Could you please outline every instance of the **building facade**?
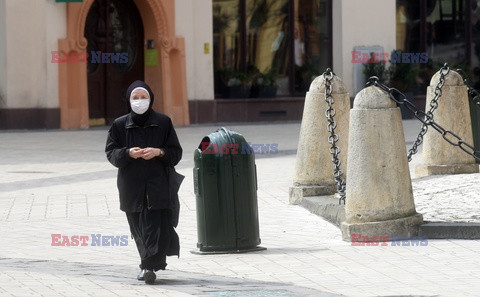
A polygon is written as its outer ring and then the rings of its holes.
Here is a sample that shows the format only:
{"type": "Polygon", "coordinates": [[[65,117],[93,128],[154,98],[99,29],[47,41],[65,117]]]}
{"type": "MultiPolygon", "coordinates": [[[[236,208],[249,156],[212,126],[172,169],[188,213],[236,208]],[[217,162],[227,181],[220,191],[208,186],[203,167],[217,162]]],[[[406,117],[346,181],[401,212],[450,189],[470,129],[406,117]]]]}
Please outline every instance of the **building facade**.
{"type": "Polygon", "coordinates": [[[419,95],[432,71],[443,61],[460,65],[474,73],[479,65],[479,4],[475,0],[173,0],[0,0],[0,129],[43,128],[74,129],[106,124],[127,111],[123,95],[127,86],[134,80],[141,79],[150,84],[156,95],[155,109],[168,114],[177,126],[194,123],[248,121],[301,120],[304,97],[312,79],[330,67],[342,78],[353,98],[365,82],[364,65],[359,57],[374,52],[391,54],[396,49],[411,53],[427,53],[429,63],[413,65],[420,73],[415,82],[419,95]]]}

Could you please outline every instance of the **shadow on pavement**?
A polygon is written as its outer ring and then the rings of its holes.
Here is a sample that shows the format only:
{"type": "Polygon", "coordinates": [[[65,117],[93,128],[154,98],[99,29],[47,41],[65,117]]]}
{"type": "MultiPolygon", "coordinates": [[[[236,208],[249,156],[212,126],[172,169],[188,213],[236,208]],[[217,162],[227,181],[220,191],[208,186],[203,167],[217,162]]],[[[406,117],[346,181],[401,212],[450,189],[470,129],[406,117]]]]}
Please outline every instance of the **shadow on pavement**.
{"type": "MultiPolygon", "coordinates": [[[[19,189],[27,189],[53,186],[70,184],[75,183],[105,179],[115,178],[117,170],[112,168],[111,170],[107,170],[67,175],[52,177],[48,177],[9,182],[0,183],[0,192],[16,191],[19,189]]],[[[16,172],[9,172],[12,173],[32,173],[30,172],[23,172],[20,171],[16,172]]]]}
{"type": "MultiPolygon", "coordinates": [[[[198,296],[217,296],[228,297],[237,296],[248,297],[253,296],[257,297],[284,296],[327,297],[344,296],[335,294],[322,292],[316,290],[287,283],[258,281],[257,280],[218,276],[214,275],[183,271],[166,270],[157,272],[157,279],[153,287],[157,286],[162,289],[170,290],[198,296]]],[[[0,258],[0,270],[5,271],[27,271],[30,273],[46,273],[59,276],[59,278],[81,278],[92,279],[110,282],[121,283],[125,285],[140,286],[148,286],[142,282],[135,279],[138,271],[130,266],[111,264],[113,265],[47,260],[24,259],[14,258],[0,258]]],[[[90,283],[87,279],[85,283],[90,283]]]]}

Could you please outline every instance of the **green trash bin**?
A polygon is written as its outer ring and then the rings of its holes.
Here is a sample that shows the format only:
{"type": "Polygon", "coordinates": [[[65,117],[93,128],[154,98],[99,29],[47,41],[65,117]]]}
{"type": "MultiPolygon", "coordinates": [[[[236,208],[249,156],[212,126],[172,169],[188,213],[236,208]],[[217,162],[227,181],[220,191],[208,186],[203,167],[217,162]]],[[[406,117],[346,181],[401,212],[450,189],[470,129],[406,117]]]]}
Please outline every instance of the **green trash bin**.
{"type": "MultiPolygon", "coordinates": [[[[469,101],[470,105],[470,111],[472,127],[473,138],[474,142],[473,144],[475,148],[475,150],[480,151],[480,106],[476,104],[472,101],[471,100],[469,101]]],[[[480,161],[477,160],[477,163],[480,163],[480,161]]],[[[477,154],[478,158],[480,155],[477,154]]]]}
{"type": "Polygon", "coordinates": [[[191,253],[207,254],[216,253],[233,253],[255,251],[266,249],[258,246],[261,242],[259,235],[257,196],[257,185],[255,159],[251,146],[247,143],[243,136],[235,132],[222,127],[204,138],[194,153],[194,188],[196,197],[197,217],[198,249],[191,253]]]}

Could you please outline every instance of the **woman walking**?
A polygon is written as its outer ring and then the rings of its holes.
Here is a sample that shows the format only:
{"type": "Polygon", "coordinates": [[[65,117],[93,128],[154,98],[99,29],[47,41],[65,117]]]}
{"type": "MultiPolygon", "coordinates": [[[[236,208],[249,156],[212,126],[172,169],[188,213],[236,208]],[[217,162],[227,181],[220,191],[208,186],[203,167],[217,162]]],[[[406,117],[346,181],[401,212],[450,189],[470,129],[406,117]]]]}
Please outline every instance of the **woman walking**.
{"type": "Polygon", "coordinates": [[[166,270],[166,256],[179,255],[179,238],[174,229],[178,221],[178,198],[176,194],[180,182],[175,177],[174,167],[180,160],[182,156],[182,150],[170,118],[163,114],[153,110],[154,95],[149,86],[141,81],[136,81],[127,88],[126,99],[129,109],[129,113],[116,119],[109,130],[105,149],[107,157],[111,164],[118,168],[117,183],[120,199],[120,209],[126,213],[127,219],[141,259],[140,272],[137,278],[151,284],[156,280],[155,270],[166,270]]]}

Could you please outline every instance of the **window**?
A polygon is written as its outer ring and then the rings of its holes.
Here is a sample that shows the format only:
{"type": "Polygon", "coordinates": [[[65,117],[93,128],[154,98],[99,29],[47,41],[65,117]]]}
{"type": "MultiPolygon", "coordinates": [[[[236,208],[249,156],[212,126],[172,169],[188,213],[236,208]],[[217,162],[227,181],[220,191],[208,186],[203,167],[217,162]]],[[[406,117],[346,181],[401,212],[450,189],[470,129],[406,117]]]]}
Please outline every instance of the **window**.
{"type": "Polygon", "coordinates": [[[267,78],[275,83],[277,96],[304,96],[312,79],[323,72],[327,67],[331,66],[331,0],[213,0],[213,28],[214,50],[215,98],[259,96],[253,91],[256,85],[263,82],[267,78]]]}
{"type": "Polygon", "coordinates": [[[443,63],[447,62],[451,68],[459,67],[465,70],[473,82],[479,82],[480,66],[479,62],[480,56],[480,0],[397,0],[397,48],[407,52],[428,52],[429,63],[425,65],[419,65],[423,88],[428,85],[431,77],[443,63]]]}

